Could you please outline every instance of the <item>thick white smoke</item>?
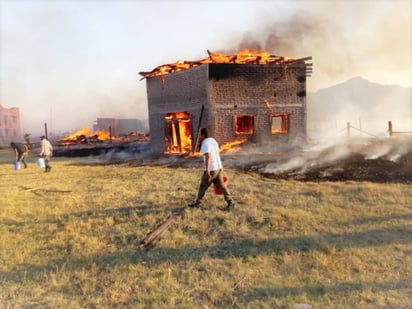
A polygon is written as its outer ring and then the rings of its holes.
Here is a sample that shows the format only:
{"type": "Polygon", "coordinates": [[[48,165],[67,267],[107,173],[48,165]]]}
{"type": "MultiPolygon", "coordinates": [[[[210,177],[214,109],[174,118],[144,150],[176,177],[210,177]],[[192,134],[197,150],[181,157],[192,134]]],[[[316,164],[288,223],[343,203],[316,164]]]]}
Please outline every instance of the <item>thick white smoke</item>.
{"type": "Polygon", "coordinates": [[[397,162],[406,154],[412,152],[412,133],[408,136],[398,137],[390,137],[381,139],[375,138],[348,138],[343,140],[337,141],[333,144],[321,144],[304,147],[302,151],[291,156],[284,160],[276,162],[270,163],[260,169],[261,173],[277,173],[292,172],[296,174],[305,173],[314,169],[329,166],[338,165],[345,160],[353,156],[360,156],[364,160],[372,160],[379,159],[388,160],[393,162],[397,162]]]}

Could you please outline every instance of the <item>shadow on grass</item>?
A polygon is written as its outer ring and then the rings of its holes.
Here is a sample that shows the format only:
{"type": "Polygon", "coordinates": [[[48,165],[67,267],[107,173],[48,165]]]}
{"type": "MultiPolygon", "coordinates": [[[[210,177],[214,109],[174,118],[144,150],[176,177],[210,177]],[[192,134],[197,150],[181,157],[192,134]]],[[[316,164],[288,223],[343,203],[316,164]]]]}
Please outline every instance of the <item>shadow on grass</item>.
{"type": "MultiPolygon", "coordinates": [[[[137,206],[129,206],[96,210],[92,210],[63,214],[62,215],[50,216],[46,221],[18,221],[10,219],[4,219],[0,224],[14,228],[13,232],[18,232],[19,229],[29,225],[55,224],[62,225],[67,221],[74,218],[79,219],[98,219],[110,217],[118,218],[121,223],[126,222],[134,215],[138,217],[142,217],[153,214],[156,215],[160,215],[160,220],[166,218],[168,214],[179,208],[180,207],[170,208],[164,208],[157,205],[149,204],[137,206]]],[[[340,227],[356,225],[365,225],[388,222],[394,220],[412,220],[412,213],[404,213],[387,216],[383,216],[369,217],[335,223],[335,225],[340,227]]],[[[338,239],[340,234],[324,234],[317,238],[326,238],[330,237],[338,239]]],[[[387,229],[382,230],[372,230],[373,236],[377,233],[382,234],[378,236],[385,236],[387,229]]],[[[369,237],[368,240],[373,244],[374,240],[369,237]]],[[[304,237],[296,237],[296,239],[304,239],[304,237]]],[[[300,249],[303,249],[308,246],[304,246],[300,249]]],[[[345,236],[350,234],[341,234],[345,236]]],[[[374,243],[380,243],[380,240],[374,243]]],[[[368,235],[367,232],[364,236],[368,235]]],[[[312,236],[307,239],[313,238],[312,236]]],[[[394,227],[392,230],[396,230],[394,227]]],[[[328,245],[333,245],[332,243],[328,245]]]]}
{"type": "Polygon", "coordinates": [[[8,219],[3,220],[0,225],[4,225],[16,228],[21,228],[27,226],[37,225],[52,224],[56,224],[63,225],[67,221],[74,218],[77,219],[98,219],[110,217],[117,217],[126,219],[130,218],[133,214],[142,217],[151,214],[164,214],[165,217],[170,211],[155,206],[155,205],[148,204],[140,206],[132,207],[125,207],[113,208],[101,210],[91,210],[80,212],[70,213],[53,216],[49,216],[48,220],[42,221],[19,221],[8,219]]]}
{"type": "Polygon", "coordinates": [[[135,250],[128,250],[111,253],[98,254],[81,258],[74,258],[68,254],[65,258],[52,260],[43,265],[31,265],[21,266],[16,270],[8,272],[0,272],[1,280],[20,282],[23,278],[38,281],[42,280],[41,274],[59,269],[72,270],[86,269],[94,265],[102,269],[140,263],[144,263],[150,267],[165,263],[180,263],[190,261],[198,261],[206,256],[216,259],[255,257],[261,255],[281,254],[285,252],[306,252],[318,250],[327,252],[331,247],[338,250],[346,248],[378,246],[412,243],[412,225],[403,225],[391,228],[370,230],[359,232],[336,234],[324,234],[313,236],[303,236],[268,239],[268,240],[245,239],[238,241],[232,241],[226,234],[224,242],[212,246],[196,247],[186,246],[178,248],[166,248],[156,247],[148,251],[139,249],[137,243],[135,250]]]}
{"type": "Polygon", "coordinates": [[[319,298],[323,296],[343,294],[347,294],[353,292],[353,291],[360,292],[367,290],[387,291],[394,290],[399,291],[403,290],[407,291],[411,291],[412,285],[412,279],[404,279],[406,280],[378,282],[344,282],[333,285],[324,284],[326,285],[308,285],[300,287],[292,287],[288,286],[278,287],[258,288],[249,290],[240,297],[243,302],[251,302],[257,300],[263,302],[272,298],[279,298],[283,297],[305,295],[315,299],[319,298]]]}
{"type": "Polygon", "coordinates": [[[93,219],[115,216],[123,217],[127,218],[132,216],[133,214],[139,216],[139,217],[152,214],[158,214],[166,211],[155,205],[151,204],[146,204],[139,206],[128,206],[124,207],[112,208],[100,210],[93,210],[68,214],[65,216],[69,217],[93,219]]]}
{"type": "Polygon", "coordinates": [[[353,225],[374,224],[395,220],[408,220],[412,219],[412,213],[403,213],[399,214],[396,214],[388,216],[363,217],[363,218],[356,219],[342,222],[338,222],[335,224],[340,225],[344,225],[349,226],[353,225]]]}

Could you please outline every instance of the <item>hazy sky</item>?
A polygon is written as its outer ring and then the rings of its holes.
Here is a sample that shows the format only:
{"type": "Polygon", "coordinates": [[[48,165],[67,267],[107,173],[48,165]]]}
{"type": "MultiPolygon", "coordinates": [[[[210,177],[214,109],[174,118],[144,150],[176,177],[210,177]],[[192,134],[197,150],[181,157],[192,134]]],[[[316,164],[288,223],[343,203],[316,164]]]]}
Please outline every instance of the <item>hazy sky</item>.
{"type": "Polygon", "coordinates": [[[307,84],[309,92],[341,83],[355,76],[361,76],[374,82],[412,87],[412,0],[277,0],[271,1],[247,0],[125,1],[80,1],[0,0],[0,103],[5,107],[19,107],[24,133],[42,132],[45,121],[51,133],[71,132],[86,126],[90,127],[98,117],[131,118],[147,119],[146,85],[145,80],[140,81],[139,71],[149,71],[159,65],[182,60],[195,60],[207,57],[207,50],[229,53],[234,53],[245,48],[267,51],[273,54],[294,57],[313,56],[313,73],[307,84]]]}

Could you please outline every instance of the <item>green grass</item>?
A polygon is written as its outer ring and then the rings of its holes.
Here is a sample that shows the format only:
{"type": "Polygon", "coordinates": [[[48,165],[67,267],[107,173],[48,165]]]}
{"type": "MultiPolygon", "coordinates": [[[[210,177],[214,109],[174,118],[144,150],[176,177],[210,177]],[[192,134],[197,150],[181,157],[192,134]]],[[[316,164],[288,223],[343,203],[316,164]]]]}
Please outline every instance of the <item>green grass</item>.
{"type": "Polygon", "coordinates": [[[384,184],[348,182],[322,183],[270,180],[257,174],[228,169],[229,185],[236,203],[236,209],[229,213],[219,210],[225,204],[222,196],[215,196],[212,188],[206,193],[204,210],[189,209],[163,233],[161,240],[150,250],[139,249],[139,242],[174,210],[194,200],[200,175],[200,167],[187,169],[166,167],[134,166],[128,164],[102,165],[79,165],[73,160],[61,158],[52,159],[52,173],[46,173],[34,165],[35,156],[30,157],[29,169],[13,171],[8,149],[0,152],[0,247],[0,308],[293,308],[294,304],[307,303],[316,308],[412,308],[412,186],[405,184],[384,184]]]}

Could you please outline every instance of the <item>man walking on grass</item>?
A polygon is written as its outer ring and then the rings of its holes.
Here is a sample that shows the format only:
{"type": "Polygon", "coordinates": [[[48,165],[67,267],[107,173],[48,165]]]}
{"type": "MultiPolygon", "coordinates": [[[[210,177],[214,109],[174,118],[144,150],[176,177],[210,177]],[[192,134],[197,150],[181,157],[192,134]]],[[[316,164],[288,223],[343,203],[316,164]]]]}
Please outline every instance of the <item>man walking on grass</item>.
{"type": "Polygon", "coordinates": [[[43,157],[44,157],[45,165],[45,172],[49,172],[51,171],[51,167],[49,164],[50,159],[53,154],[53,148],[51,144],[46,137],[47,136],[41,136],[41,149],[40,156],[43,157]]]}
{"type": "Polygon", "coordinates": [[[197,198],[194,203],[190,204],[189,203],[189,207],[196,208],[200,208],[202,205],[202,200],[207,190],[212,183],[218,187],[222,193],[227,204],[224,210],[230,210],[234,208],[234,203],[232,197],[223,180],[223,167],[220,156],[219,151],[219,146],[217,142],[213,137],[209,137],[209,131],[205,128],[201,128],[200,133],[199,140],[201,144],[200,149],[203,155],[204,167],[204,171],[202,176],[198,190],[197,198]]]}
{"type": "Polygon", "coordinates": [[[11,142],[10,146],[13,148],[15,155],[15,160],[24,164],[24,168],[27,168],[27,164],[26,159],[29,153],[29,149],[27,145],[22,143],[17,143],[11,142]]]}

